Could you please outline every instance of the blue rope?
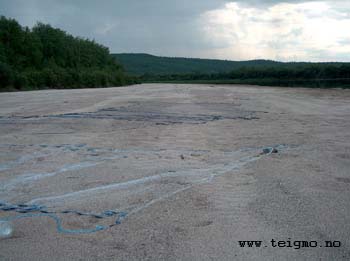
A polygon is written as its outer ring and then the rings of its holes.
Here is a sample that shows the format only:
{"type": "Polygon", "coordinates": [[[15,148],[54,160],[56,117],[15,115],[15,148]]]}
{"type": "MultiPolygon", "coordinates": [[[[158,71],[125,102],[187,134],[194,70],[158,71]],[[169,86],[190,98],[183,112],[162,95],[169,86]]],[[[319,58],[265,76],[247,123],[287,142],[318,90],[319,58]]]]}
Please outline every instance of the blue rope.
{"type": "Polygon", "coordinates": [[[122,220],[127,217],[127,212],[117,212],[112,210],[108,210],[104,211],[100,214],[90,213],[86,213],[78,211],[72,210],[66,210],[58,212],[48,211],[46,206],[39,205],[35,205],[20,204],[16,205],[10,204],[0,201],[0,211],[11,212],[23,213],[24,214],[4,218],[0,219],[0,221],[13,221],[19,219],[25,218],[42,217],[48,217],[53,219],[56,224],[56,228],[59,233],[70,234],[83,234],[94,233],[100,231],[105,230],[116,225],[121,224],[122,220]],[[60,217],[56,214],[69,214],[69,213],[78,215],[83,216],[89,216],[94,217],[100,219],[117,216],[117,217],[114,223],[108,226],[96,225],[95,228],[87,229],[75,229],[77,230],[66,229],[62,226],[62,222],[60,217]],[[34,212],[40,212],[38,213],[32,213],[34,212]]]}
{"type": "Polygon", "coordinates": [[[61,221],[61,219],[55,214],[48,214],[42,213],[32,214],[28,213],[28,214],[19,215],[12,217],[8,217],[0,220],[5,221],[13,221],[18,219],[36,217],[48,217],[52,218],[55,222],[56,224],[56,228],[59,233],[72,234],[80,234],[93,233],[107,229],[109,227],[98,225],[93,229],[84,229],[72,230],[63,228],[61,221]]]}

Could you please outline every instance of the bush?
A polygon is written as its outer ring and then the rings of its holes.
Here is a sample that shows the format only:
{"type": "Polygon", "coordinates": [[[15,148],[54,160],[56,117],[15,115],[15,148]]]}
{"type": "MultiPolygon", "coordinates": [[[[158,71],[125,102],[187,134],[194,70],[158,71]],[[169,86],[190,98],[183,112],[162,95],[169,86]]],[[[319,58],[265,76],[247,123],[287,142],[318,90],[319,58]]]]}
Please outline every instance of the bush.
{"type": "Polygon", "coordinates": [[[13,79],[13,72],[12,68],[8,65],[0,62],[0,87],[3,88],[4,88],[8,86],[12,85],[13,79]]]}

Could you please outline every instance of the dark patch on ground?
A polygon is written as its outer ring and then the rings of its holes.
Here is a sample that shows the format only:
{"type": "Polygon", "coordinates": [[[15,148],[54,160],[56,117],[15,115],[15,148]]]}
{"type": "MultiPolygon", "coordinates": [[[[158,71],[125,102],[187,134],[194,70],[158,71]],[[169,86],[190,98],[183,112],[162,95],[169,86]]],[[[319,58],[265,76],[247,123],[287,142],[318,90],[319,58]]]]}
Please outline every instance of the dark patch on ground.
{"type": "Polygon", "coordinates": [[[159,105],[155,106],[154,104],[136,105],[132,104],[131,106],[115,108],[106,108],[94,112],[68,113],[55,115],[31,116],[22,116],[0,117],[1,120],[22,120],[46,118],[75,119],[97,119],[120,120],[126,121],[149,122],[158,125],[185,124],[204,124],[215,121],[224,120],[255,120],[259,119],[255,114],[255,112],[241,110],[236,107],[229,104],[223,107],[221,103],[217,108],[205,108],[210,111],[206,114],[202,114],[190,113],[193,105],[187,104],[173,104],[166,106],[160,108],[164,110],[159,110],[159,105]],[[168,112],[167,108],[173,106],[178,106],[181,112],[168,112]]]}
{"type": "Polygon", "coordinates": [[[201,221],[194,225],[197,227],[205,227],[210,225],[214,222],[210,220],[204,220],[206,221],[201,221]]]}
{"type": "Polygon", "coordinates": [[[138,113],[131,112],[125,113],[105,113],[98,112],[94,113],[75,113],[58,115],[51,117],[62,118],[80,118],[103,119],[121,120],[132,121],[143,121],[156,123],[158,125],[185,124],[206,124],[204,123],[215,121],[227,119],[232,120],[242,119],[243,120],[248,120],[259,119],[256,117],[251,115],[243,116],[233,116],[211,115],[184,115],[180,114],[158,113],[148,113],[150,112],[138,113]]]}

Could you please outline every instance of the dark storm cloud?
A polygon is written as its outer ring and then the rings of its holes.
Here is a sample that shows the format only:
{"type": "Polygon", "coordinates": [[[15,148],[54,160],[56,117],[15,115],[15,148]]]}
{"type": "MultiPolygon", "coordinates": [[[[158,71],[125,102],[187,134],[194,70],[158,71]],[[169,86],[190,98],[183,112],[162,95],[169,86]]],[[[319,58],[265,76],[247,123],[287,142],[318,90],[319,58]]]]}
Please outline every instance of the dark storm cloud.
{"type": "Polygon", "coordinates": [[[21,24],[31,26],[40,21],[66,30],[72,34],[95,39],[110,47],[111,51],[118,52],[144,52],[163,53],[171,55],[177,55],[186,50],[196,51],[196,50],[211,47],[202,37],[195,19],[203,12],[220,7],[229,1],[219,0],[202,0],[198,1],[176,0],[154,0],[150,1],[134,0],[123,0],[88,1],[78,0],[74,1],[66,0],[14,0],[10,1],[0,0],[1,13],[6,16],[13,17],[19,20],[21,24]]]}

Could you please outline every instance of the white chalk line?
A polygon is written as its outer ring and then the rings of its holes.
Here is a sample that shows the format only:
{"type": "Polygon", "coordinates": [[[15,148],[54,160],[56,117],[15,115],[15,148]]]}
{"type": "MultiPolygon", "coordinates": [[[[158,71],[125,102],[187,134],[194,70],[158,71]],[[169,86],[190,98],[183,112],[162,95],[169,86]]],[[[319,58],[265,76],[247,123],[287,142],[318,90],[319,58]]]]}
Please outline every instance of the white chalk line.
{"type": "MultiPolygon", "coordinates": [[[[262,154],[257,156],[247,156],[240,159],[235,163],[219,165],[205,169],[194,169],[177,172],[169,172],[151,176],[124,182],[111,184],[78,191],[56,196],[36,198],[31,200],[27,204],[45,203],[58,201],[76,198],[78,197],[84,200],[91,198],[92,194],[101,192],[106,193],[113,193],[108,191],[112,190],[129,189],[134,186],[141,185],[148,183],[157,182],[165,178],[190,177],[192,176],[199,177],[199,179],[190,179],[190,186],[186,183],[185,187],[176,190],[165,194],[153,199],[146,203],[129,211],[128,216],[139,212],[156,203],[171,197],[181,192],[191,188],[195,185],[200,184],[208,183],[212,182],[215,177],[231,171],[237,171],[247,164],[255,161],[261,158],[262,154]]],[[[130,209],[130,205],[123,208],[126,209],[130,209]]]]}
{"type": "MultiPolygon", "coordinates": [[[[207,151],[201,150],[186,150],[182,151],[174,150],[168,150],[164,151],[160,149],[158,150],[153,150],[149,151],[140,149],[134,150],[114,149],[112,150],[107,150],[108,152],[112,152],[112,155],[105,156],[97,158],[93,160],[73,164],[64,166],[56,171],[45,173],[28,173],[18,176],[4,184],[0,185],[2,190],[9,190],[15,188],[17,185],[30,182],[34,182],[44,178],[52,177],[56,175],[64,173],[68,171],[72,171],[91,167],[95,166],[111,161],[124,158],[126,154],[135,153],[141,153],[147,155],[154,155],[154,152],[176,152],[177,154],[186,153],[207,153],[207,151]]],[[[39,157],[39,156],[26,156],[24,161],[22,159],[23,163],[28,160],[33,159],[39,157]]],[[[237,153],[237,151],[232,152],[221,152],[225,155],[229,154],[231,155],[237,153]]],[[[42,156],[48,156],[48,154],[39,154],[42,156]]],[[[101,150],[95,147],[95,149],[97,152],[101,150]]],[[[63,145],[58,148],[65,148],[63,145]]],[[[17,159],[16,164],[20,163],[17,159]]],[[[58,146],[51,146],[56,148],[58,146]]],[[[103,152],[107,152],[104,149],[103,152]]]]}
{"type": "MultiPolygon", "coordinates": [[[[90,198],[95,193],[113,193],[108,191],[114,190],[127,189],[137,186],[160,181],[161,179],[182,177],[191,178],[187,183],[182,184],[184,187],[159,196],[147,202],[140,206],[135,206],[130,209],[129,215],[135,214],[143,210],[156,203],[171,197],[181,192],[191,188],[195,185],[212,182],[215,177],[219,176],[231,171],[238,171],[247,164],[256,161],[262,157],[262,156],[271,154],[271,152],[263,154],[261,153],[250,156],[246,156],[239,159],[233,163],[222,163],[213,165],[209,168],[205,169],[201,168],[186,170],[175,172],[167,172],[155,175],[132,180],[105,185],[78,191],[67,193],[61,195],[36,198],[31,200],[26,204],[33,204],[39,202],[50,202],[60,200],[65,200],[71,198],[77,198],[81,197],[85,200],[90,198]],[[198,178],[193,179],[193,176],[198,178]]],[[[29,177],[25,177],[27,181],[40,179],[46,177],[50,177],[66,171],[72,171],[87,167],[95,166],[108,160],[121,157],[121,155],[113,155],[113,157],[106,158],[99,162],[87,162],[76,164],[66,166],[57,171],[50,173],[37,174],[29,177]]],[[[251,148],[247,149],[243,149],[233,152],[221,152],[227,155],[237,155],[237,152],[258,151],[251,148]]],[[[116,150],[112,151],[120,153],[121,151],[126,152],[122,150],[116,150]]],[[[145,152],[149,155],[150,151],[145,152]]],[[[135,150],[130,152],[135,153],[135,150]]]]}

